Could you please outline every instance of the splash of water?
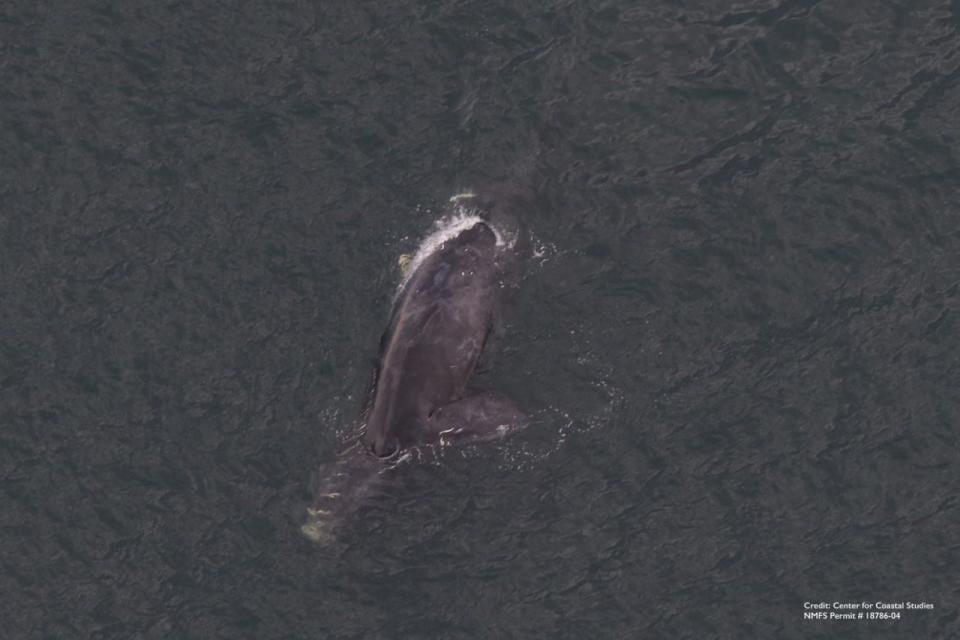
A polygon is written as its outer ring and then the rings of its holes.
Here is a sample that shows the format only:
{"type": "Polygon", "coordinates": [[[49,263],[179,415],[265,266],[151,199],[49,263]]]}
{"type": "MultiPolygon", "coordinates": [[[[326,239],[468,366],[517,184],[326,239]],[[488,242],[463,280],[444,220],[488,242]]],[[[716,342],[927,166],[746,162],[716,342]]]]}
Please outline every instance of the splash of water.
{"type": "Polygon", "coordinates": [[[410,277],[425,259],[443,247],[445,243],[478,223],[483,222],[489,226],[495,235],[498,249],[502,251],[512,249],[516,241],[516,237],[512,236],[482,217],[476,203],[476,194],[468,191],[450,197],[451,208],[450,213],[434,221],[432,230],[420,243],[416,251],[410,259],[402,264],[404,275],[397,288],[397,295],[402,291],[410,277]]]}

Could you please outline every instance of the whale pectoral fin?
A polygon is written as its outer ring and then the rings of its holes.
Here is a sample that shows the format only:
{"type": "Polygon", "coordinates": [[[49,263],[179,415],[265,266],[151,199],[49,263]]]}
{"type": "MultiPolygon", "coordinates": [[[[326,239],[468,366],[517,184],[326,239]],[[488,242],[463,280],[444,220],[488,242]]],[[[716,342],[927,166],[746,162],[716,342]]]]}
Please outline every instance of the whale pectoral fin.
{"type": "Polygon", "coordinates": [[[444,444],[500,438],[525,427],[529,421],[527,417],[512,401],[492,393],[483,393],[462,399],[440,407],[434,411],[427,422],[426,429],[434,440],[444,444]]]}

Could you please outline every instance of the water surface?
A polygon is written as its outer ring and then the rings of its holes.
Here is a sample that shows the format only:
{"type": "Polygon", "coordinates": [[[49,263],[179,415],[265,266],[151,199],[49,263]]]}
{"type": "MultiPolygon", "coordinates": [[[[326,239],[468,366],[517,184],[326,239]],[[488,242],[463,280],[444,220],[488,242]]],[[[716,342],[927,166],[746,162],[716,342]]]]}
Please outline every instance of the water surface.
{"type": "Polygon", "coordinates": [[[958,142],[960,11],[955,2],[792,1],[670,2],[469,1],[144,3],[11,2],[0,11],[0,483],[1,494],[0,615],[10,638],[947,638],[959,635],[957,582],[960,260],[958,142]],[[356,419],[399,277],[396,260],[428,232],[448,197],[489,177],[512,177],[535,188],[539,198],[522,220],[538,243],[478,384],[507,392],[540,417],[529,430],[502,444],[468,448],[407,468],[337,550],[319,550],[298,532],[314,470],[331,460],[356,419]],[[937,609],[892,623],[804,623],[804,600],[933,601],[937,609]]]}

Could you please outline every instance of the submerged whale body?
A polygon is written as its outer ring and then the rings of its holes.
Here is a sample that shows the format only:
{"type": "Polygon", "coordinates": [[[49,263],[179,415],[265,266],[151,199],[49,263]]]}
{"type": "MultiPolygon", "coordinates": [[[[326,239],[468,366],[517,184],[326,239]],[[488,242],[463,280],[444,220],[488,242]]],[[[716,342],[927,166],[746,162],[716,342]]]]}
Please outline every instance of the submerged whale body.
{"type": "Polygon", "coordinates": [[[486,344],[499,305],[505,248],[490,223],[476,218],[415,263],[395,301],[388,326],[382,338],[375,381],[361,438],[343,452],[323,479],[303,534],[316,541],[324,541],[347,510],[355,509],[358,500],[375,492],[379,477],[408,450],[426,446],[498,438],[526,425],[526,417],[511,401],[491,393],[467,393],[467,386],[486,344]]]}

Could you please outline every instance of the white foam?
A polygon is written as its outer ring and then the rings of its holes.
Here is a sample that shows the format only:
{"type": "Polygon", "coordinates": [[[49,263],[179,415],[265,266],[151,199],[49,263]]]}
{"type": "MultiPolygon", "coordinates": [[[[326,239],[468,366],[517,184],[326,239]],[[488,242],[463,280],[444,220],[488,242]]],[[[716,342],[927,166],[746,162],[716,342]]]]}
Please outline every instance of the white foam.
{"type": "Polygon", "coordinates": [[[417,269],[424,260],[438,250],[442,249],[446,242],[456,237],[462,232],[481,222],[487,224],[495,234],[497,247],[512,247],[512,240],[504,238],[498,229],[478,215],[475,208],[470,205],[471,200],[477,196],[471,192],[464,192],[450,197],[452,205],[452,214],[441,218],[435,221],[433,230],[422,240],[411,260],[405,268],[405,273],[397,289],[398,293],[403,289],[410,277],[417,269]]]}

